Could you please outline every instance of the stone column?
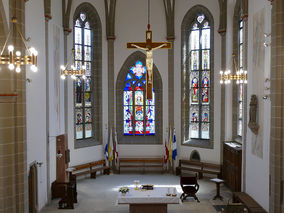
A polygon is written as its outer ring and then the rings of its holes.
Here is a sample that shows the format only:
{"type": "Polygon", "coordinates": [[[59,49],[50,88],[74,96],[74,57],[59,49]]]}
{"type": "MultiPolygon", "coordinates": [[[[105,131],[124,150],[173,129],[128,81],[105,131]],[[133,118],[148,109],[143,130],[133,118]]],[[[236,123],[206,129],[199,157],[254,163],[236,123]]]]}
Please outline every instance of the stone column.
{"type": "MultiPolygon", "coordinates": [[[[28,196],[27,173],[27,161],[26,130],[26,78],[25,66],[20,67],[22,68],[21,74],[9,71],[6,65],[0,65],[0,77],[1,81],[0,86],[0,145],[0,213],[4,213],[11,212],[15,213],[28,211],[28,196]]],[[[10,1],[10,16],[9,18],[10,26],[12,26],[11,22],[12,14],[15,14],[23,34],[25,36],[24,29],[25,14],[24,7],[24,1],[20,0],[16,0],[15,4],[14,6],[14,1],[10,1]]],[[[11,39],[11,41],[17,50],[21,50],[22,54],[24,51],[24,46],[19,36],[16,32],[15,27],[11,39]]],[[[0,23],[1,38],[1,44],[6,38],[6,34],[4,37],[1,31],[5,32],[3,19],[0,23]]]]}
{"type": "MultiPolygon", "coordinates": [[[[226,66],[226,40],[227,20],[227,0],[219,0],[220,16],[220,23],[218,33],[220,34],[221,38],[221,70],[225,72],[226,66]]],[[[223,142],[225,139],[225,85],[221,83],[221,120],[220,139],[220,161],[222,164],[223,160],[223,142]]]]}
{"type": "Polygon", "coordinates": [[[284,117],[284,74],[283,76],[284,68],[284,61],[283,59],[284,51],[284,2],[283,0],[274,0],[272,3],[272,26],[271,39],[272,37],[271,46],[271,125],[270,148],[270,208],[269,213],[284,213],[283,202],[283,191],[284,161],[284,125],[283,121],[284,117]]]}

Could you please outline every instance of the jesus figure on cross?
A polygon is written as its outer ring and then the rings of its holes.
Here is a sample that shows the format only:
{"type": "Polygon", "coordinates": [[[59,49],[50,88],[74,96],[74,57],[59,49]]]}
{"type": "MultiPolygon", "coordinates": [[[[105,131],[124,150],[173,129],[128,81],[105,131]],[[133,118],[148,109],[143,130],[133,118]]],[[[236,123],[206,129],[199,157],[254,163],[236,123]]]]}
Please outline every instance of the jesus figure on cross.
{"type": "Polygon", "coordinates": [[[152,42],[152,32],[149,28],[151,27],[148,25],[148,30],[146,30],[146,42],[128,42],[127,44],[127,48],[130,49],[136,48],[138,49],[145,50],[146,52],[146,67],[147,71],[146,80],[146,97],[149,101],[150,100],[152,99],[153,85],[153,50],[160,49],[170,49],[171,47],[171,42],[152,42]]]}

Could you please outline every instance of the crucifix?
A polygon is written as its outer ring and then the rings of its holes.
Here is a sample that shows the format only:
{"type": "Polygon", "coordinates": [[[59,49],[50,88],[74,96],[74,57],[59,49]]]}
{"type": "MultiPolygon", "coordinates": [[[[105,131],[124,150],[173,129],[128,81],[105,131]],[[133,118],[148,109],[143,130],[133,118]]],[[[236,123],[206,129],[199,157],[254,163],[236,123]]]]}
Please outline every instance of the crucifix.
{"type": "Polygon", "coordinates": [[[150,29],[150,24],[148,24],[148,28],[146,31],[146,42],[128,42],[127,44],[127,48],[130,49],[138,49],[145,50],[146,52],[146,97],[149,101],[150,100],[152,99],[153,87],[153,56],[152,54],[153,50],[160,49],[171,49],[173,43],[169,42],[152,42],[152,32],[150,29]]]}

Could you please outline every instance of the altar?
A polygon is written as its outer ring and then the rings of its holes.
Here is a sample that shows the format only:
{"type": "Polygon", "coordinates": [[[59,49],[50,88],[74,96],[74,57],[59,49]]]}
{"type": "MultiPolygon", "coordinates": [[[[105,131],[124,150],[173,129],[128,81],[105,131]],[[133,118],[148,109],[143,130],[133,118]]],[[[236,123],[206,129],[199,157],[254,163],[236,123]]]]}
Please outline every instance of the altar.
{"type": "MultiPolygon", "coordinates": [[[[132,213],[146,213],[144,212],[151,213],[166,213],[167,211],[167,205],[170,204],[179,204],[180,200],[178,195],[174,196],[168,194],[168,187],[154,187],[154,189],[152,190],[141,190],[143,189],[135,190],[134,188],[130,188],[128,193],[125,195],[119,194],[117,200],[117,204],[129,204],[129,212],[132,213]]],[[[176,192],[176,189],[174,187],[170,187],[170,193],[176,192]]]]}

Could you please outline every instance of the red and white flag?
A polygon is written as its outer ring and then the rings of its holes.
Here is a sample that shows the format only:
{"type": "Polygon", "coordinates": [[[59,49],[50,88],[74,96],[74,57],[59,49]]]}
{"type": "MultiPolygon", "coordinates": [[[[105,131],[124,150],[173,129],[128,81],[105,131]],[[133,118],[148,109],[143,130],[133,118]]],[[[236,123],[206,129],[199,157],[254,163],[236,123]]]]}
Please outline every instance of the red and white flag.
{"type": "Polygon", "coordinates": [[[115,159],[115,163],[117,166],[119,156],[118,155],[118,147],[117,136],[117,132],[115,132],[115,138],[114,145],[115,159]]]}
{"type": "Polygon", "coordinates": [[[166,165],[168,161],[169,157],[169,150],[168,149],[166,139],[165,141],[165,147],[164,160],[164,164],[166,165]]]}

